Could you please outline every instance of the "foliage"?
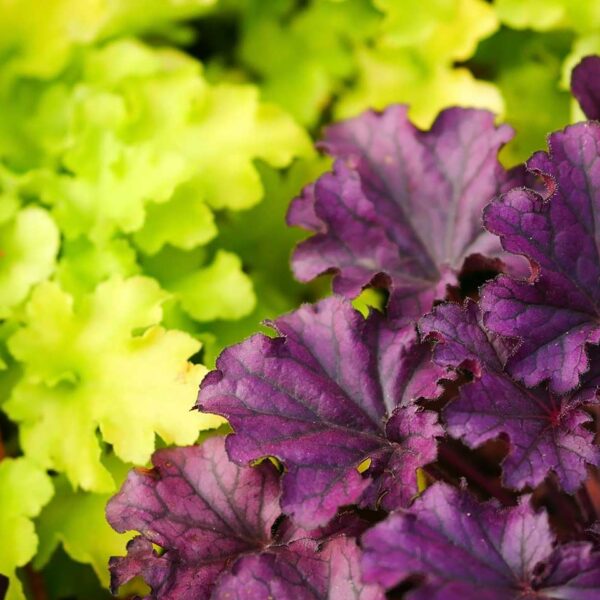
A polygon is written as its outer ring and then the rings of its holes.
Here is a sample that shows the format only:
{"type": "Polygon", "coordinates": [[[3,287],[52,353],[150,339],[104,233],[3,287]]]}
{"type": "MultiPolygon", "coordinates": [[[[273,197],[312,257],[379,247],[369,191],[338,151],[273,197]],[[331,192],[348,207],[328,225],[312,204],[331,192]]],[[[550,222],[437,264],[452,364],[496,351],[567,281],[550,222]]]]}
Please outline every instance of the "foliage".
{"type": "MultiPolygon", "coordinates": [[[[493,195],[525,182],[534,213],[568,228],[569,221],[546,207],[552,191],[513,165],[543,146],[545,135],[584,115],[567,92],[572,70],[582,56],[600,51],[600,20],[595,2],[485,0],[427,0],[416,5],[385,0],[55,0],[0,0],[0,430],[5,464],[31,474],[30,503],[20,504],[23,544],[6,545],[0,578],[10,576],[9,597],[30,596],[41,581],[50,597],[100,598],[108,578],[103,566],[119,547],[119,536],[103,524],[103,508],[132,463],[144,466],[157,446],[194,443],[200,429],[219,425],[221,417],[189,412],[200,379],[222,349],[243,340],[267,320],[327,294],[327,280],[301,285],[293,280],[287,263],[293,246],[307,234],[283,227],[287,203],[312,181],[287,217],[317,234],[300,244],[293,263],[302,280],[335,269],[334,289],[350,296],[362,312],[386,304],[394,326],[373,313],[364,320],[339,298],[293,314],[312,320],[311,311],[343,314],[341,329],[363,331],[365,356],[399,356],[395,371],[374,377],[382,385],[405,390],[399,405],[374,392],[370,442],[329,474],[351,473],[362,456],[360,482],[347,496],[367,509],[386,491],[388,509],[398,500],[404,507],[432,476],[426,462],[434,459],[435,412],[447,399],[440,389],[474,379],[440,415],[442,425],[476,453],[520,431],[520,442],[495,456],[505,485],[537,485],[555,457],[565,461],[556,474],[566,489],[576,488],[595,459],[589,420],[594,358],[584,344],[595,340],[595,307],[579,305],[576,318],[564,311],[587,284],[579,275],[593,233],[579,229],[560,233],[579,243],[580,263],[567,256],[560,294],[542,312],[565,303],[552,326],[562,345],[557,353],[543,334],[519,349],[498,347],[497,334],[527,336],[515,314],[528,262],[509,252],[514,234],[496,213],[517,207],[526,221],[533,218],[523,196],[512,192],[486,210],[488,234],[479,229],[478,214],[493,195]],[[489,332],[477,344],[511,356],[500,373],[495,362],[464,359],[465,347],[438,363],[424,356],[425,373],[445,373],[442,382],[406,380],[424,348],[413,326],[434,299],[476,297],[477,283],[502,268],[506,275],[487,287],[474,322],[453,324],[489,332]],[[388,182],[387,152],[355,163],[356,156],[369,154],[365,140],[351,149],[342,138],[366,117],[329,127],[324,148],[338,162],[329,174],[330,160],[316,156],[309,143],[323,124],[400,101],[409,105],[370,116],[374,130],[394,126],[403,161],[413,161],[404,178],[378,197],[360,187],[388,182]],[[527,404],[529,418],[490,423],[485,436],[470,429],[463,415],[474,391],[492,382],[520,397],[531,384],[539,404],[527,404]],[[492,317],[490,306],[505,289],[508,318],[492,317]],[[418,220],[385,212],[396,200],[418,220]],[[409,477],[411,483],[395,496],[390,487],[395,477],[409,477]],[[457,207],[454,225],[442,234],[437,227],[457,207]],[[405,405],[415,395],[436,399],[416,408],[405,405]],[[472,169],[473,181],[460,180],[461,159],[472,169]],[[330,199],[342,188],[343,203],[335,211],[330,199]],[[536,457],[523,451],[534,437],[536,457]],[[376,424],[374,413],[399,427],[376,424]],[[382,165],[382,180],[367,172],[382,165]],[[415,458],[403,469],[398,456],[415,458]],[[91,522],[98,535],[80,530],[91,522]],[[553,382],[550,397],[542,379],[553,382]],[[412,193],[399,198],[402,184],[412,193]],[[550,418],[554,427],[539,434],[550,418]]],[[[310,542],[286,542],[285,553],[244,557],[222,587],[230,595],[257,577],[270,576],[284,592],[292,562],[339,568],[340,580],[320,574],[313,582],[319,592],[354,581],[359,559],[356,542],[307,537],[310,542]],[[313,563],[315,547],[323,562],[313,563]]],[[[337,402],[362,410],[352,391],[336,392],[343,374],[326,369],[320,356],[318,382],[328,391],[313,401],[322,437],[330,436],[337,402]]],[[[572,89],[590,118],[597,108],[594,80],[583,61],[572,89]]],[[[307,454],[292,447],[280,460],[289,468],[323,467],[318,444],[309,443],[307,454]]],[[[527,293],[540,295],[559,275],[528,249],[522,251],[543,271],[527,293]]],[[[550,152],[546,173],[563,172],[568,164],[595,179],[573,150],[564,161],[550,152]]],[[[291,350],[283,318],[276,321],[280,334],[265,362],[291,350]]],[[[8,476],[0,481],[0,514],[20,489],[8,476]]],[[[443,470],[454,446],[447,440],[439,445],[437,465],[443,470]]],[[[280,480],[285,499],[292,498],[293,469],[280,480]]],[[[332,515],[339,504],[334,495],[314,514],[332,515]]],[[[243,456],[258,457],[272,441],[268,436],[243,456]]],[[[585,134],[575,129],[560,135],[587,145],[585,134]]],[[[440,343],[449,330],[426,331],[440,343]]],[[[142,593],[134,580],[122,593],[142,593]]],[[[366,423],[359,420],[348,426],[353,435],[366,423]]],[[[257,341],[246,342],[250,358],[257,341]]],[[[364,598],[381,592],[368,586],[364,598]]]]}
{"type": "MultiPolygon", "coordinates": [[[[600,124],[590,120],[551,134],[548,152],[535,153],[524,169],[508,174],[496,159],[507,130],[495,127],[485,111],[452,109],[440,114],[429,131],[417,130],[407,119],[404,107],[392,106],[382,113],[368,112],[330,128],[322,145],[338,161],[290,205],[288,220],[308,227],[315,235],[301,243],[293,261],[302,279],[333,271],[336,295],[273,320],[276,337],[257,334],[224,350],[200,387],[196,407],[201,413],[223,415],[234,430],[226,438],[155,454],[153,471],[135,471],[109,504],[108,519],[118,531],[138,531],[125,556],[111,559],[113,592],[138,575],[149,585],[148,599],[362,598],[571,598],[585,600],[600,595],[600,510],[595,497],[600,486],[600,454],[595,438],[600,387],[597,286],[600,263],[600,236],[593,216],[600,212],[600,124]],[[349,304],[364,288],[383,287],[388,297],[381,311],[371,308],[365,317],[349,304]],[[264,510],[271,517],[257,527],[264,510]],[[292,541],[281,534],[295,531],[292,541]]],[[[587,112],[595,111],[597,60],[587,59],[574,72],[574,87],[587,112]]]]}

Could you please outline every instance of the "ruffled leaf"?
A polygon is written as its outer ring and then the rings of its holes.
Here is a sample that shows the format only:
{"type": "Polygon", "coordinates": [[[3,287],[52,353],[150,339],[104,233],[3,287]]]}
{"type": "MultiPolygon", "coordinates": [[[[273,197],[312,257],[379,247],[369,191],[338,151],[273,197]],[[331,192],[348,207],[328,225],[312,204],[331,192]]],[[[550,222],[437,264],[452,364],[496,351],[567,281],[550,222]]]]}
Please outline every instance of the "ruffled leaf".
{"type": "Polygon", "coordinates": [[[93,294],[84,296],[76,302],[55,284],[48,282],[37,287],[26,309],[26,324],[9,339],[9,350],[23,364],[24,374],[15,387],[4,408],[11,418],[20,424],[21,443],[26,453],[45,466],[65,473],[73,485],[96,491],[110,491],[114,486],[112,478],[100,460],[100,446],[95,432],[100,429],[103,439],[114,446],[115,453],[126,462],[144,463],[154,450],[156,433],[169,443],[191,443],[196,439],[199,429],[217,426],[222,421],[214,417],[189,415],[190,400],[205,371],[204,367],[190,364],[187,360],[200,347],[194,339],[180,331],[167,331],[158,325],[162,316],[161,304],[168,296],[149,278],[135,277],[127,280],[112,279],[100,285],[93,294]]]}
{"type": "Polygon", "coordinates": [[[596,215],[600,213],[600,123],[590,122],[571,126],[550,136],[548,153],[542,152],[535,154],[528,163],[528,168],[544,177],[548,191],[548,199],[531,189],[519,188],[512,190],[490,204],[484,212],[485,227],[500,237],[504,248],[509,252],[527,257],[532,265],[532,282],[501,276],[484,287],[481,301],[485,325],[497,333],[518,340],[519,346],[507,362],[508,372],[528,386],[534,386],[547,379],[552,392],[561,394],[578,386],[582,374],[590,368],[585,344],[600,342],[600,254],[600,231],[596,223],[596,215]]]}
{"type": "Polygon", "coordinates": [[[575,492],[587,475],[586,464],[598,465],[600,453],[594,442],[594,434],[583,427],[591,418],[583,409],[585,403],[596,403],[596,391],[600,383],[600,352],[594,352],[590,370],[585,376],[580,389],[560,398],[542,387],[529,389],[516,382],[502,368],[507,351],[506,344],[494,336],[490,336],[482,326],[479,310],[474,303],[468,302],[464,308],[454,304],[441,305],[420,321],[423,334],[438,340],[433,361],[444,367],[466,367],[475,373],[475,382],[461,386],[458,396],[443,411],[449,434],[462,440],[473,448],[488,440],[504,434],[509,437],[510,451],[503,463],[504,482],[511,487],[521,488],[527,485],[536,487],[552,469],[566,492],[575,492]]]}
{"type": "Polygon", "coordinates": [[[144,536],[133,539],[128,548],[128,557],[111,559],[112,587],[114,591],[133,577],[141,574],[152,589],[152,597],[177,600],[208,598],[216,580],[227,564],[242,554],[260,550],[271,541],[271,529],[280,512],[278,474],[269,462],[255,468],[239,468],[228,460],[222,438],[211,438],[199,446],[157,451],[153,458],[154,470],[132,470],[120,493],[110,501],[106,511],[109,522],[117,531],[137,530],[144,536]],[[164,550],[159,556],[151,545],[156,544],[164,550]]]}
{"type": "Polygon", "coordinates": [[[586,116],[590,119],[600,120],[600,56],[588,56],[582,59],[573,70],[571,77],[571,85],[572,93],[579,102],[586,116]]]}
{"type": "Polygon", "coordinates": [[[39,514],[43,506],[49,502],[53,494],[52,484],[46,473],[27,458],[11,459],[7,458],[0,462],[0,530],[2,534],[2,542],[0,546],[0,574],[7,576],[9,580],[6,600],[25,600],[20,580],[16,577],[16,569],[28,563],[36,553],[38,539],[31,519],[39,514]]]}
{"type": "Polygon", "coordinates": [[[340,506],[357,502],[390,509],[406,505],[416,492],[416,468],[436,459],[436,437],[443,433],[435,414],[415,407],[414,400],[420,397],[436,397],[440,391],[436,383],[445,371],[431,364],[428,346],[418,342],[413,326],[393,330],[378,312],[365,319],[346,302],[334,297],[277,319],[273,325],[281,336],[273,339],[260,334],[224,351],[217,361],[217,368],[203,380],[197,405],[198,409],[226,416],[236,432],[228,438],[228,450],[232,459],[242,465],[266,456],[274,456],[284,464],[282,508],[301,525],[309,528],[324,524],[333,517],[340,506]],[[369,457],[371,464],[364,477],[356,468],[369,457]]]}
{"type": "Polygon", "coordinates": [[[318,543],[312,540],[301,540],[275,552],[241,558],[230,571],[222,577],[212,597],[216,600],[262,600],[267,597],[282,600],[382,600],[386,597],[379,585],[362,583],[359,578],[360,570],[360,553],[355,541],[345,537],[338,537],[319,548],[318,543]]]}
{"type": "MultiPolygon", "coordinates": [[[[26,299],[33,285],[45,279],[53,272],[59,245],[59,231],[47,211],[37,207],[27,207],[17,212],[14,217],[0,224],[0,319],[10,317],[11,309],[26,299]]],[[[5,200],[0,196],[0,203],[5,200]]]]}
{"type": "Polygon", "coordinates": [[[523,598],[571,598],[581,600],[590,599],[600,594],[600,553],[592,551],[591,543],[572,543],[554,548],[554,541],[545,512],[535,513],[525,496],[518,507],[501,509],[493,502],[479,503],[469,493],[436,483],[417,499],[409,512],[395,514],[365,534],[362,538],[364,579],[369,582],[377,582],[388,589],[411,576],[422,576],[422,583],[406,596],[412,600],[457,600],[461,598],[479,598],[487,600],[505,600],[523,598]]]}
{"type": "Polygon", "coordinates": [[[359,117],[330,127],[321,146],[328,153],[338,159],[334,171],[323,176],[292,203],[287,222],[315,231],[316,235],[299,245],[293,257],[294,273],[303,282],[327,271],[335,271],[334,291],[352,297],[383,273],[389,279],[392,294],[389,307],[393,316],[418,317],[429,310],[434,299],[443,297],[446,284],[453,283],[466,257],[477,252],[498,253],[500,249],[497,241],[483,230],[480,219],[481,210],[494,194],[519,181],[502,168],[497,159],[498,149],[513,136],[508,126],[495,127],[492,113],[465,109],[449,109],[440,114],[430,131],[419,131],[408,121],[406,107],[392,106],[381,114],[368,112],[359,117]]]}

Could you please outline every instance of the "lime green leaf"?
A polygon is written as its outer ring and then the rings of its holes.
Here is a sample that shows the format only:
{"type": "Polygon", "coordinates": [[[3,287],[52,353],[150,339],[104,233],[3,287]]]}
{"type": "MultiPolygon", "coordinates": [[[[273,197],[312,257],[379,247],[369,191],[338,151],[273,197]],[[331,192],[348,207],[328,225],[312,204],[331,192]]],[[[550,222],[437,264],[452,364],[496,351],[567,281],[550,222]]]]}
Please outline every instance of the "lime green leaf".
{"type": "Polygon", "coordinates": [[[169,287],[177,296],[186,312],[198,321],[211,321],[217,319],[237,319],[246,315],[252,311],[256,301],[251,280],[242,270],[241,260],[234,254],[219,249],[211,264],[190,274],[174,283],[169,287]]]}
{"type": "Polygon", "coordinates": [[[527,28],[542,31],[547,31],[551,29],[571,29],[581,32],[587,32],[596,29],[600,26],[600,5],[594,0],[581,0],[573,2],[572,0],[496,0],[496,10],[502,22],[514,28],[521,29],[527,28]]]}
{"type": "Polygon", "coordinates": [[[36,77],[51,77],[61,70],[78,47],[115,35],[155,29],[168,22],[198,15],[214,4],[217,0],[138,0],[134,2],[115,0],[55,0],[41,3],[37,0],[0,0],[0,63],[8,63],[4,70],[20,75],[36,77]]]}
{"type": "Polygon", "coordinates": [[[81,237],[74,240],[66,240],[63,244],[61,250],[61,256],[56,274],[56,278],[64,290],[72,294],[77,295],[92,291],[98,283],[116,275],[125,278],[137,274],[139,270],[135,251],[125,239],[112,239],[100,244],[93,244],[88,238],[81,237]]]}
{"type": "Polygon", "coordinates": [[[27,458],[12,459],[8,458],[0,462],[0,530],[2,534],[2,542],[0,546],[0,573],[10,578],[7,600],[25,600],[21,584],[16,575],[16,569],[28,563],[35,554],[38,543],[38,539],[31,519],[39,514],[43,506],[49,502],[53,493],[53,487],[47,474],[27,458]]]}
{"type": "Polygon", "coordinates": [[[416,5],[388,0],[376,0],[376,5],[384,14],[381,30],[374,43],[359,49],[356,54],[359,74],[357,83],[342,97],[335,110],[336,116],[342,118],[352,116],[370,107],[380,109],[393,102],[409,103],[411,119],[422,127],[428,127],[441,109],[451,105],[457,105],[487,108],[497,113],[503,113],[502,96],[492,84],[477,80],[466,68],[455,68],[452,63],[470,58],[480,40],[497,30],[498,22],[492,7],[482,0],[430,0],[416,5]]]}
{"type": "Polygon", "coordinates": [[[48,277],[52,273],[59,244],[59,233],[52,219],[46,211],[37,207],[28,207],[17,212],[13,218],[0,224],[0,318],[5,318],[10,315],[11,308],[23,301],[27,296],[32,286],[48,277]]]}
{"type": "MultiPolygon", "coordinates": [[[[73,490],[66,478],[60,476],[55,479],[55,494],[53,499],[44,509],[36,521],[39,540],[39,549],[33,564],[36,569],[41,570],[47,563],[60,544],[73,560],[91,565],[103,586],[108,587],[109,582],[108,561],[111,556],[121,554],[128,537],[115,532],[108,524],[105,517],[105,507],[112,494],[99,494],[73,490]]],[[[110,465],[111,473],[119,485],[125,478],[129,467],[113,459],[110,465]]]]}
{"type": "Polygon", "coordinates": [[[54,168],[44,170],[43,200],[51,205],[56,219],[68,239],[86,235],[96,242],[105,240],[118,231],[127,233],[138,232],[137,241],[146,251],[153,252],[166,242],[187,248],[194,243],[204,243],[215,235],[215,227],[207,207],[237,209],[249,207],[261,199],[263,190],[253,161],[260,159],[278,167],[286,166],[297,155],[309,155],[312,151],[308,137],[290,117],[277,106],[260,102],[257,88],[249,85],[209,85],[202,75],[200,63],[174,49],[156,49],[132,40],[119,40],[97,49],[91,49],[59,80],[41,91],[36,110],[27,123],[28,138],[35,138],[43,154],[53,156],[54,168]],[[156,225],[166,214],[170,222],[167,230],[160,236],[156,225]],[[185,230],[177,226],[177,218],[190,224],[185,230]],[[195,236],[189,233],[194,221],[197,227],[195,236]]]}
{"type": "Polygon", "coordinates": [[[167,331],[158,325],[162,317],[161,304],[167,296],[152,279],[134,277],[127,280],[112,279],[100,284],[95,292],[76,301],[56,284],[47,282],[35,289],[26,311],[26,324],[9,339],[9,350],[23,365],[24,375],[3,407],[9,416],[20,425],[21,442],[25,452],[46,466],[65,473],[72,485],[95,491],[109,491],[115,487],[112,478],[100,460],[101,448],[97,435],[98,429],[104,441],[113,445],[116,455],[125,461],[140,464],[145,463],[155,447],[155,433],[168,443],[188,444],[194,441],[199,429],[214,426],[222,421],[214,416],[190,413],[199,383],[205,372],[204,366],[190,364],[186,359],[198,350],[198,342],[181,331],[167,331]]]}
{"type": "Polygon", "coordinates": [[[263,190],[259,175],[253,163],[254,159],[260,159],[273,166],[281,168],[288,165],[294,157],[311,155],[313,151],[308,137],[283,110],[272,104],[260,103],[257,87],[246,85],[220,84],[212,88],[204,97],[199,110],[200,117],[196,126],[184,132],[185,137],[182,143],[187,149],[195,168],[201,172],[194,180],[194,185],[203,190],[207,204],[216,209],[227,208],[237,210],[253,206],[262,198],[263,190]],[[209,143],[200,143],[204,139],[209,143]]]}
{"type": "Polygon", "coordinates": [[[498,28],[498,19],[492,5],[482,0],[427,0],[417,3],[407,3],[394,0],[374,0],[375,5],[385,14],[380,40],[383,46],[398,48],[410,48],[419,53],[429,63],[449,63],[453,60],[465,60],[473,54],[479,41],[489,36],[498,28]]]}
{"type": "Polygon", "coordinates": [[[504,109],[503,99],[495,85],[475,79],[468,69],[460,68],[451,69],[443,65],[431,67],[423,63],[420,59],[401,49],[383,49],[371,50],[365,49],[360,53],[361,77],[355,89],[343,97],[335,110],[337,118],[345,118],[355,115],[369,107],[380,109],[393,102],[409,103],[411,120],[423,128],[427,128],[442,108],[452,105],[486,108],[498,114],[502,114],[504,109]]]}
{"type": "Polygon", "coordinates": [[[170,244],[175,247],[185,250],[190,250],[197,246],[206,244],[218,234],[212,211],[205,203],[201,193],[190,184],[179,187],[167,203],[148,205],[144,227],[135,234],[134,239],[137,245],[147,254],[153,254],[161,250],[165,244],[170,244]]]}
{"type": "Polygon", "coordinates": [[[240,60],[261,76],[263,97],[288,109],[302,124],[313,125],[324,109],[341,89],[344,81],[354,75],[356,68],[351,48],[374,32],[381,17],[369,0],[352,0],[345,2],[333,2],[329,0],[317,0],[311,3],[303,10],[293,12],[293,3],[286,0],[266,3],[260,0],[251,0],[245,3],[241,17],[242,25],[242,39],[239,50],[240,60]]]}

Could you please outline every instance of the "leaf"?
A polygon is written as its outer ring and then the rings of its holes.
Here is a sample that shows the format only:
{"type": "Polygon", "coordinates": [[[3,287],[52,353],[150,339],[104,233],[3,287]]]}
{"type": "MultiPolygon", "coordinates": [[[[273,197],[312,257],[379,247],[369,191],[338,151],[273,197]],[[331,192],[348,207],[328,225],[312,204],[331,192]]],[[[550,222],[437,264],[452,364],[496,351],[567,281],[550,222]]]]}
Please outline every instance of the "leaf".
{"type": "Polygon", "coordinates": [[[497,0],[496,5],[498,15],[502,22],[514,28],[544,31],[552,29],[572,29],[583,32],[597,29],[600,24],[600,11],[596,3],[586,1],[573,3],[568,0],[497,0]]]}
{"type": "Polygon", "coordinates": [[[375,32],[380,16],[370,1],[358,1],[339,3],[328,0],[317,0],[301,7],[291,2],[264,3],[259,0],[242,2],[241,27],[241,40],[238,54],[241,62],[260,77],[263,97],[285,108],[302,124],[312,127],[318,121],[324,108],[330,104],[343,87],[344,80],[351,78],[356,69],[352,49],[375,32]]]}
{"type": "MultiPolygon", "coordinates": [[[[40,543],[34,562],[34,569],[39,570],[44,568],[60,545],[73,560],[91,565],[100,583],[107,588],[109,584],[109,576],[107,565],[110,557],[120,552],[127,537],[116,533],[106,521],[105,507],[112,495],[75,491],[63,475],[54,479],[55,491],[54,497],[41,513],[36,522],[40,543]]],[[[117,482],[123,481],[128,468],[117,460],[108,460],[108,468],[117,482]]]]}
{"type": "Polygon", "coordinates": [[[134,529],[143,534],[130,541],[127,557],[111,558],[112,592],[139,574],[152,587],[152,599],[197,600],[212,598],[265,598],[265,588],[273,590],[273,597],[292,600],[303,597],[330,599],[353,597],[361,600],[382,599],[378,586],[361,586],[360,581],[359,550],[354,541],[342,535],[347,531],[359,531],[357,518],[341,516],[331,528],[312,532],[299,531],[284,520],[280,527],[274,526],[279,516],[279,476],[268,460],[255,467],[240,467],[228,460],[223,437],[214,437],[197,446],[157,451],[153,458],[154,469],[132,471],[120,492],[108,503],[107,519],[119,531],[134,529]],[[263,584],[256,578],[265,573],[272,580],[263,584]],[[354,596],[342,595],[353,590],[354,596]],[[154,551],[153,544],[161,548],[154,551]]]}
{"type": "Polygon", "coordinates": [[[0,318],[11,317],[11,309],[26,299],[33,285],[47,278],[54,269],[59,243],[59,232],[50,215],[43,209],[31,206],[18,211],[13,218],[0,224],[0,318]],[[37,243],[30,243],[33,238],[37,243]]]}
{"type": "Polygon", "coordinates": [[[420,410],[413,401],[421,396],[435,397],[441,392],[436,383],[443,373],[430,362],[428,346],[418,343],[414,326],[393,330],[381,315],[374,313],[366,320],[344,300],[334,297],[312,306],[307,305],[274,321],[273,326],[281,336],[273,339],[260,334],[224,351],[217,361],[217,369],[203,379],[197,405],[200,410],[225,416],[236,432],[228,438],[228,453],[240,465],[267,456],[276,457],[284,466],[282,509],[303,527],[311,528],[328,523],[340,506],[360,502],[389,509],[406,505],[416,492],[416,468],[436,459],[436,437],[443,434],[434,413],[420,410]],[[363,478],[357,467],[367,458],[371,459],[371,466],[363,478]]]}
{"type": "Polygon", "coordinates": [[[152,279],[135,277],[126,280],[113,279],[100,284],[94,292],[75,301],[54,283],[46,282],[36,288],[26,309],[25,326],[15,333],[8,342],[11,353],[22,363],[24,374],[4,406],[8,415],[20,425],[20,439],[25,452],[45,466],[65,473],[73,486],[95,491],[110,491],[115,487],[112,478],[100,460],[101,448],[95,432],[100,429],[103,440],[113,445],[116,455],[127,462],[143,464],[154,450],[156,433],[168,443],[191,443],[197,438],[199,428],[215,427],[221,419],[189,415],[194,395],[205,369],[186,360],[198,350],[198,342],[183,332],[166,330],[158,325],[162,316],[161,304],[167,296],[152,279]]]}
{"type": "Polygon", "coordinates": [[[49,502],[53,494],[52,483],[44,471],[27,458],[6,458],[0,462],[0,528],[2,534],[2,542],[0,546],[0,573],[9,578],[8,592],[5,600],[25,600],[20,580],[16,577],[16,569],[28,563],[35,555],[38,539],[31,519],[39,514],[43,506],[49,502]]]}
{"type": "Polygon", "coordinates": [[[549,472],[553,471],[566,491],[573,494],[587,477],[586,464],[597,465],[600,459],[599,449],[594,444],[594,433],[582,427],[592,419],[583,409],[585,403],[596,403],[596,391],[600,383],[600,353],[595,349],[590,370],[585,376],[581,389],[560,398],[543,387],[529,389],[513,380],[502,368],[507,349],[502,341],[487,333],[481,324],[481,315],[476,305],[469,300],[463,309],[455,304],[440,305],[420,321],[421,333],[437,341],[433,359],[439,366],[458,368],[465,365],[475,376],[475,382],[461,386],[458,397],[445,408],[443,413],[449,435],[461,439],[471,447],[476,447],[488,440],[506,433],[510,444],[509,454],[502,462],[504,483],[515,488],[534,487],[541,483],[549,472]]]}
{"type": "Polygon", "coordinates": [[[506,251],[529,258],[532,270],[531,281],[519,280],[503,275],[483,287],[481,303],[485,325],[498,334],[518,340],[519,345],[507,362],[508,372],[527,386],[534,386],[547,379],[552,393],[563,394],[576,387],[589,366],[585,345],[600,342],[600,289],[597,284],[600,277],[600,263],[598,248],[600,232],[596,230],[595,216],[600,209],[597,187],[600,183],[598,144],[600,140],[600,123],[590,122],[571,126],[550,136],[548,153],[536,153],[528,162],[528,169],[543,176],[546,183],[548,199],[530,189],[517,187],[491,203],[485,210],[484,222],[489,231],[499,236],[506,251]]]}
{"type": "Polygon", "coordinates": [[[388,589],[414,575],[422,578],[418,587],[407,595],[410,600],[476,598],[486,600],[505,600],[523,598],[556,598],[591,599],[600,592],[600,553],[593,551],[589,543],[570,543],[554,548],[554,541],[545,512],[536,513],[530,506],[528,496],[523,497],[519,506],[501,509],[495,502],[479,503],[468,492],[438,483],[427,489],[408,512],[394,514],[362,536],[364,581],[379,583],[388,589]]]}
{"type": "Polygon", "coordinates": [[[216,0],[145,0],[129,3],[96,1],[84,4],[74,0],[56,0],[50,4],[41,5],[35,0],[0,0],[0,8],[3,18],[0,24],[0,53],[8,64],[3,66],[4,72],[33,77],[50,78],[63,68],[73,54],[84,44],[90,44],[104,38],[157,29],[171,21],[202,14],[216,0]]]}
{"type": "Polygon", "coordinates": [[[229,461],[225,452],[223,439],[216,437],[205,441],[201,446],[160,450],[153,457],[154,470],[132,470],[121,491],[107,505],[107,519],[117,531],[136,530],[143,534],[130,543],[127,557],[111,559],[112,587],[114,592],[132,577],[141,574],[153,590],[153,598],[207,598],[217,578],[228,562],[244,553],[259,552],[270,542],[272,526],[279,514],[279,486],[277,473],[271,464],[265,463],[255,468],[240,468],[229,461]],[[153,551],[152,543],[165,549],[160,556],[153,551]]]}
{"type": "Polygon", "coordinates": [[[327,543],[319,550],[317,541],[303,540],[295,542],[288,547],[275,552],[241,558],[228,573],[222,577],[212,597],[216,600],[261,600],[265,598],[275,598],[283,600],[383,600],[385,596],[380,586],[362,583],[356,576],[360,571],[360,553],[355,541],[345,537],[338,537],[327,543]]]}
{"type": "Polygon", "coordinates": [[[251,85],[209,84],[203,76],[200,62],[172,48],[158,49],[131,39],[117,39],[102,46],[84,49],[67,72],[47,85],[29,89],[31,106],[26,129],[18,134],[31,140],[36,152],[29,151],[27,167],[40,170],[37,175],[44,180],[40,191],[43,201],[53,206],[53,215],[67,238],[74,239],[84,235],[99,244],[117,233],[132,233],[142,250],[155,253],[167,242],[185,248],[206,243],[216,235],[212,210],[249,208],[260,201],[263,190],[253,161],[262,160],[278,168],[287,166],[295,156],[311,154],[308,137],[283,109],[260,101],[258,90],[251,85]],[[165,231],[157,230],[161,221],[165,231]]]}
{"type": "Polygon", "coordinates": [[[454,283],[465,258],[477,252],[497,253],[500,249],[497,241],[481,228],[480,212],[488,200],[501,190],[518,181],[501,167],[497,159],[498,150],[512,136],[508,126],[494,127],[492,113],[468,109],[450,109],[441,113],[429,132],[419,131],[408,121],[406,106],[392,106],[382,113],[369,112],[329,128],[321,145],[326,152],[338,159],[333,172],[322,176],[291,204],[287,222],[315,231],[316,235],[299,245],[293,256],[293,267],[296,277],[305,282],[326,271],[334,271],[334,292],[353,297],[382,274],[390,280],[391,296],[389,307],[392,316],[419,317],[430,309],[434,299],[443,297],[447,283],[454,283]]]}
{"type": "Polygon", "coordinates": [[[489,4],[480,0],[426,0],[417,6],[391,0],[376,0],[372,3],[382,12],[384,17],[377,32],[365,43],[360,44],[355,51],[358,74],[357,81],[341,98],[334,109],[335,118],[351,117],[368,108],[381,109],[392,103],[400,102],[410,104],[409,116],[419,127],[429,127],[439,111],[449,106],[468,106],[488,109],[498,113],[504,112],[502,96],[493,84],[476,79],[468,69],[456,66],[456,62],[463,62],[472,55],[479,41],[491,34],[499,27],[495,12],[489,4]]]}
{"type": "Polygon", "coordinates": [[[600,116],[600,56],[587,56],[580,61],[572,71],[571,80],[572,93],[579,102],[587,118],[598,120],[600,116]]]}
{"type": "Polygon", "coordinates": [[[256,300],[251,281],[243,271],[241,261],[235,254],[222,250],[218,250],[211,264],[194,271],[165,287],[171,291],[178,297],[184,310],[197,321],[211,321],[217,319],[227,319],[234,320],[247,315],[253,310],[256,300]]]}

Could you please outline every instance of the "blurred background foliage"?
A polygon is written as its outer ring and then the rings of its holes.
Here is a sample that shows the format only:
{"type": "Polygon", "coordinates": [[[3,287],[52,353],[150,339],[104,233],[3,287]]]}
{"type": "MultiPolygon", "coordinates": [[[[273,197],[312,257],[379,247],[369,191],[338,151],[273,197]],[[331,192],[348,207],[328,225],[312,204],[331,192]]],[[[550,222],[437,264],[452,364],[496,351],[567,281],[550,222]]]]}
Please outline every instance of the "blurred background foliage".
{"type": "Polygon", "coordinates": [[[516,138],[502,151],[502,161],[511,166],[545,145],[545,134],[581,117],[568,92],[571,69],[582,56],[600,51],[600,3],[587,0],[287,0],[0,0],[0,572],[11,577],[8,599],[108,598],[107,557],[123,552],[125,541],[104,523],[104,506],[132,464],[145,464],[156,445],[194,443],[200,430],[219,426],[219,420],[189,412],[199,382],[222,348],[255,332],[260,322],[320,296],[328,289],[326,280],[307,287],[293,281],[288,266],[290,251],[303,233],[284,227],[289,199],[330,164],[311,147],[326,123],[394,102],[410,103],[410,115],[421,128],[429,127],[440,109],[454,104],[489,108],[516,129],[516,138]]]}

